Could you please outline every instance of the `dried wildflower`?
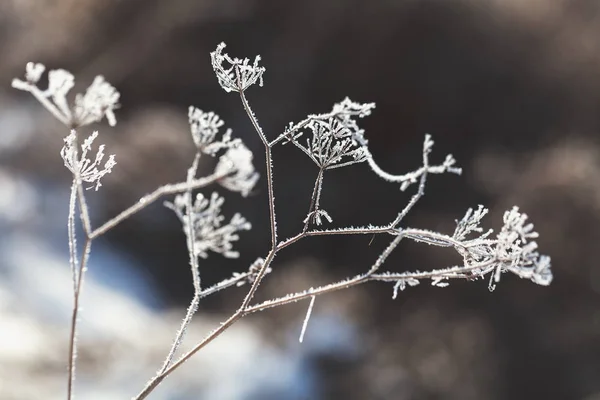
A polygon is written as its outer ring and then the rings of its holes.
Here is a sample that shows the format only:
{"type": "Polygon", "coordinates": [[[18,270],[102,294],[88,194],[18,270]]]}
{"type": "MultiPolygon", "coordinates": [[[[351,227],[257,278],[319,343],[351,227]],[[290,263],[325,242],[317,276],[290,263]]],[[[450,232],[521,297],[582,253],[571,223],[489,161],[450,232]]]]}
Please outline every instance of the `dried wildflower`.
{"type": "Polygon", "coordinates": [[[363,139],[361,132],[353,130],[341,120],[333,117],[325,121],[319,120],[312,121],[306,126],[311,130],[312,136],[307,140],[305,145],[296,142],[296,145],[304,151],[319,167],[325,170],[332,169],[359,163],[366,160],[367,151],[366,146],[362,144],[357,138],[363,139]]]}
{"type": "Polygon", "coordinates": [[[213,112],[205,112],[190,105],[188,114],[192,137],[197,148],[202,152],[211,156],[215,156],[218,151],[236,146],[241,143],[241,139],[231,139],[232,130],[228,128],[219,141],[215,140],[220,128],[224,125],[224,121],[219,116],[213,112]]]}
{"type": "Polygon", "coordinates": [[[211,62],[219,83],[226,92],[242,92],[258,81],[259,81],[259,86],[263,86],[263,75],[266,69],[258,65],[261,58],[257,55],[252,65],[247,58],[242,59],[236,58],[232,58],[227,54],[222,51],[226,47],[225,43],[220,43],[214,52],[211,52],[211,62]],[[224,64],[230,64],[225,67],[224,64]]]}
{"type": "Polygon", "coordinates": [[[497,237],[497,243],[494,249],[494,256],[499,261],[494,278],[498,283],[502,271],[507,270],[523,278],[529,279],[538,284],[546,286],[550,284],[553,278],[550,268],[550,257],[542,255],[537,252],[537,243],[531,239],[536,239],[539,235],[533,229],[533,224],[526,223],[528,218],[526,214],[520,213],[518,207],[515,206],[504,214],[504,225],[497,237]]]}
{"type": "Polygon", "coordinates": [[[375,103],[358,103],[346,98],[341,102],[334,105],[330,113],[309,115],[305,120],[295,125],[291,124],[281,136],[292,142],[306,154],[322,169],[334,169],[365,161],[369,155],[367,147],[368,143],[364,136],[364,130],[359,128],[356,118],[360,118],[370,115],[375,106],[375,103]],[[312,135],[303,143],[299,139],[304,135],[303,128],[308,128],[312,135]]]}
{"type": "Polygon", "coordinates": [[[72,129],[71,134],[64,139],[65,143],[60,153],[64,161],[65,166],[69,169],[78,180],[95,184],[94,186],[96,191],[101,185],[100,179],[105,175],[111,172],[116,162],[114,159],[115,155],[110,155],[106,161],[103,168],[99,168],[105,155],[104,150],[105,145],[100,145],[93,161],[88,157],[88,153],[94,140],[98,136],[98,132],[94,131],[92,135],[87,138],[81,146],[81,154],[78,153],[76,132],[72,129]]]}
{"type": "Polygon", "coordinates": [[[105,116],[111,126],[116,124],[114,110],[118,108],[119,94],[114,87],[104,80],[103,76],[97,76],[84,95],[76,94],[74,106],[70,106],[67,96],[74,85],[74,76],[69,72],[63,69],[51,70],[48,74],[48,87],[45,91],[38,88],[37,84],[45,68],[43,64],[29,62],[26,66],[25,81],[18,79],[12,80],[12,86],[17,89],[30,92],[61,122],[70,127],[78,127],[101,121],[105,116]]]}
{"type": "Polygon", "coordinates": [[[483,265],[482,269],[474,269],[472,274],[481,276],[489,272],[493,272],[490,283],[491,291],[495,287],[494,283],[499,282],[501,273],[506,272],[511,272],[523,278],[529,279],[540,285],[549,285],[552,280],[552,274],[550,268],[550,258],[537,252],[537,244],[533,239],[538,238],[538,233],[533,230],[533,224],[527,222],[527,215],[519,212],[518,207],[514,207],[510,210],[506,211],[503,218],[504,224],[495,239],[489,239],[492,230],[485,232],[479,225],[488,210],[481,205],[476,211],[469,209],[462,220],[458,222],[452,239],[460,242],[461,246],[455,246],[458,252],[463,256],[465,267],[483,265]],[[474,231],[480,233],[478,237],[467,240],[466,236],[474,231]]]}
{"type": "Polygon", "coordinates": [[[251,224],[239,213],[234,214],[229,223],[222,225],[225,217],[221,215],[221,208],[224,202],[224,198],[213,192],[210,198],[207,198],[201,193],[197,195],[191,210],[187,210],[188,197],[188,193],[177,195],[173,203],[165,203],[165,205],[176,213],[184,225],[186,225],[189,211],[191,213],[193,232],[193,250],[195,255],[207,259],[209,250],[221,254],[227,258],[235,258],[239,257],[239,253],[233,249],[233,242],[239,240],[238,232],[244,230],[251,230],[251,224]]]}

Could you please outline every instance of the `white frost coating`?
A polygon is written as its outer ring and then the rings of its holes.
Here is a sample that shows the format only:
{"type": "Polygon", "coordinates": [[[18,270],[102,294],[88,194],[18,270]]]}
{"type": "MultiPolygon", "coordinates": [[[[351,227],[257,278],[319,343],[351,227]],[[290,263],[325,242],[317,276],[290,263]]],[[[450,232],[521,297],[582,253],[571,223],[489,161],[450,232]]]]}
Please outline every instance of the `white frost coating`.
{"type": "Polygon", "coordinates": [[[253,153],[241,142],[235,146],[229,148],[220,158],[215,169],[215,174],[225,174],[229,173],[229,175],[219,181],[221,185],[229,190],[241,193],[243,196],[247,196],[252,190],[259,179],[259,175],[256,171],[253,164],[253,153]]]}
{"type": "MultiPolygon", "coordinates": [[[[239,240],[238,231],[251,230],[251,224],[239,213],[234,214],[229,223],[223,225],[224,217],[221,213],[221,208],[224,202],[224,198],[213,192],[210,199],[201,194],[197,195],[191,211],[192,223],[194,231],[194,255],[207,259],[209,250],[221,254],[227,258],[235,258],[239,257],[239,253],[233,249],[233,242],[239,240]]],[[[187,211],[188,193],[184,193],[176,196],[173,203],[166,202],[165,205],[176,213],[185,226],[188,216],[187,211]]]]}
{"type": "Polygon", "coordinates": [[[219,116],[213,112],[206,112],[190,105],[188,114],[191,132],[193,140],[196,146],[202,153],[215,156],[218,151],[236,146],[241,143],[241,139],[231,139],[232,129],[227,129],[220,140],[215,140],[220,128],[224,125],[224,121],[219,116]]]}
{"type": "Polygon", "coordinates": [[[13,79],[12,86],[17,89],[29,92],[61,122],[71,128],[79,127],[99,122],[105,117],[111,126],[117,125],[114,110],[119,108],[120,93],[101,76],[97,76],[84,94],[76,94],[73,106],[69,105],[67,96],[75,83],[74,76],[64,69],[50,70],[48,74],[48,87],[45,91],[38,88],[37,84],[46,68],[43,64],[29,62],[26,66],[25,80],[13,79]]]}
{"type": "Polygon", "coordinates": [[[104,149],[105,145],[99,145],[97,154],[93,160],[88,157],[88,153],[91,149],[91,145],[98,135],[97,131],[87,138],[81,146],[81,154],[78,153],[76,132],[72,129],[71,134],[64,139],[65,143],[60,153],[65,165],[73,174],[78,179],[85,182],[94,183],[95,190],[102,186],[100,180],[105,175],[111,172],[116,163],[114,154],[109,156],[102,169],[99,168],[104,156],[104,149]]]}
{"type": "Polygon", "coordinates": [[[301,332],[299,339],[299,342],[302,343],[303,341],[307,326],[312,313],[313,308],[316,297],[317,296],[312,296],[302,327],[301,332]]]}
{"type": "Polygon", "coordinates": [[[210,54],[211,58],[211,62],[219,83],[226,92],[242,92],[258,81],[261,87],[263,84],[263,75],[266,69],[258,65],[261,59],[259,55],[256,56],[252,65],[248,59],[231,58],[228,54],[222,52],[226,46],[225,43],[220,43],[215,51],[210,54]]]}
{"type": "Polygon", "coordinates": [[[388,173],[379,167],[370,153],[367,154],[367,161],[372,170],[381,178],[387,181],[401,183],[400,189],[404,191],[411,185],[418,182],[420,177],[424,174],[427,173],[439,174],[448,172],[459,175],[462,173],[462,169],[455,166],[456,161],[452,155],[448,154],[442,164],[433,166],[429,166],[429,154],[431,151],[434,143],[430,135],[426,135],[423,148],[423,166],[417,170],[406,174],[396,175],[388,173]]]}

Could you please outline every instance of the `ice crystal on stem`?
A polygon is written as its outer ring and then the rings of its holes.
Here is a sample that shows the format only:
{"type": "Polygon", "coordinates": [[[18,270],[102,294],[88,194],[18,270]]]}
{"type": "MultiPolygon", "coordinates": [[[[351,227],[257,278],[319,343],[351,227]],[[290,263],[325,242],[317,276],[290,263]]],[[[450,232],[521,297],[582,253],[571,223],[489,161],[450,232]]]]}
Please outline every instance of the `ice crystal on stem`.
{"type": "Polygon", "coordinates": [[[111,172],[116,163],[114,159],[115,155],[110,155],[101,169],[100,166],[105,155],[104,150],[105,145],[100,145],[94,159],[88,158],[88,153],[91,149],[92,144],[98,135],[98,131],[94,131],[93,134],[86,139],[81,146],[81,154],[79,154],[77,146],[77,136],[75,130],[71,130],[71,134],[64,139],[65,143],[60,153],[65,165],[74,175],[78,180],[94,184],[95,190],[102,186],[100,181],[103,176],[111,172]]]}
{"type": "Polygon", "coordinates": [[[258,65],[261,59],[259,55],[256,56],[254,61],[251,65],[248,58],[241,59],[237,58],[232,58],[227,54],[222,52],[226,46],[225,43],[220,43],[214,52],[211,52],[211,62],[219,83],[226,92],[242,92],[258,81],[261,87],[263,84],[263,75],[266,69],[258,65]]]}
{"type": "Polygon", "coordinates": [[[364,130],[359,128],[356,118],[361,118],[370,115],[375,105],[374,103],[358,103],[346,98],[341,102],[335,104],[331,112],[323,114],[316,114],[310,115],[303,121],[295,125],[291,124],[275,142],[285,138],[290,141],[311,158],[315,164],[324,170],[338,168],[365,161],[368,155],[367,142],[364,136],[364,130]],[[308,128],[312,135],[303,143],[299,140],[304,134],[303,128],[308,128]]]}
{"type": "Polygon", "coordinates": [[[188,194],[186,193],[176,196],[173,203],[165,203],[165,205],[173,210],[185,225],[188,217],[188,212],[191,212],[192,224],[194,231],[194,254],[202,258],[208,258],[208,250],[221,254],[227,258],[235,258],[239,257],[239,253],[233,249],[233,242],[239,240],[238,231],[251,230],[251,224],[239,213],[234,214],[229,223],[223,225],[224,217],[221,213],[221,208],[224,202],[224,198],[213,192],[210,198],[206,198],[203,194],[199,193],[196,197],[191,210],[187,210],[188,194]]]}

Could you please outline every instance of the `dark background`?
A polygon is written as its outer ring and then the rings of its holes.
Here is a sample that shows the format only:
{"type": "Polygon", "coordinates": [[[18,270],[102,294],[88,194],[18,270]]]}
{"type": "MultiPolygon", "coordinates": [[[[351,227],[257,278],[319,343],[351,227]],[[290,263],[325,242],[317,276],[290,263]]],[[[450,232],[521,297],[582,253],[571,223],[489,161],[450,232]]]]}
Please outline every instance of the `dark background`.
{"type": "MultiPolygon", "coordinates": [[[[99,126],[110,153],[117,153],[118,164],[93,202],[95,223],[107,219],[159,185],[183,180],[193,154],[186,114],[189,105],[217,112],[255,153],[256,167],[263,171],[262,146],[245,115],[237,97],[222,91],[210,67],[209,54],[223,40],[230,55],[251,58],[260,53],[267,69],[264,88],[252,87],[247,95],[268,137],[273,138],[291,121],[328,110],[344,97],[378,104],[373,115],[362,121],[373,154],[386,169],[399,173],[419,167],[424,133],[434,137],[433,161],[452,153],[464,170],[463,176],[431,176],[424,197],[405,224],[449,233],[467,208],[483,204],[492,209],[485,226],[499,228],[503,212],[515,204],[530,216],[540,234],[541,251],[552,256],[555,281],[548,289],[506,275],[494,293],[489,293],[486,282],[457,282],[442,290],[423,284],[391,300],[392,285],[370,284],[317,299],[316,308],[332,311],[357,326],[359,351],[354,355],[323,354],[310,361],[324,399],[600,399],[600,146],[600,3],[594,0],[488,0],[266,1],[244,0],[59,0],[48,2],[5,0],[0,5],[0,107],[17,110],[25,106],[39,137],[1,158],[3,167],[37,176],[43,183],[69,185],[58,155],[66,131],[25,94],[9,89],[10,79],[21,76],[27,60],[73,71],[81,91],[99,73],[122,92],[117,127],[99,126]]],[[[177,220],[158,203],[108,234],[105,243],[131,255],[160,288],[166,306],[185,307],[192,294],[185,243],[177,220]]],[[[322,284],[365,271],[388,242],[385,237],[310,238],[281,252],[258,295],[261,299],[322,284]]],[[[322,203],[338,226],[388,223],[403,206],[414,189],[402,194],[397,186],[378,181],[365,165],[336,170],[326,175],[322,203]]],[[[281,239],[294,235],[302,226],[317,169],[296,149],[288,146],[275,149],[275,188],[281,239]]],[[[203,282],[217,282],[268,252],[269,240],[264,173],[255,194],[245,199],[227,193],[226,212],[239,211],[255,225],[237,244],[242,259],[231,261],[213,255],[202,267],[203,282]]],[[[432,269],[460,261],[452,252],[409,243],[399,247],[386,265],[392,271],[432,269]]],[[[276,342],[290,324],[296,329],[306,310],[306,304],[272,310],[249,318],[276,342]]],[[[201,311],[226,316],[239,304],[244,289],[206,299],[201,311]]]]}

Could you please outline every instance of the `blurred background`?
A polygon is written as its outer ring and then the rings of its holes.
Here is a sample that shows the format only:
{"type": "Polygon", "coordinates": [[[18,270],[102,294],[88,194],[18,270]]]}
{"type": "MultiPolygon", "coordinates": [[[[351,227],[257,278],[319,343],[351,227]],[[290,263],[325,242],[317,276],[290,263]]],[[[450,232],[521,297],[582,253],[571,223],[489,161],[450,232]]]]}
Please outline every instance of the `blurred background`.
{"type": "MultiPolygon", "coordinates": [[[[100,140],[119,163],[98,192],[87,192],[96,227],[158,186],[183,180],[194,153],[187,120],[187,106],[216,111],[255,153],[256,167],[263,171],[262,147],[237,98],[221,90],[210,66],[209,53],[223,40],[230,55],[252,58],[259,53],[267,69],[264,88],[252,87],[247,94],[267,136],[273,139],[291,121],[325,111],[346,96],[356,101],[378,103],[373,115],[361,121],[375,156],[388,171],[400,173],[419,167],[424,133],[434,137],[433,162],[452,152],[464,170],[463,176],[431,176],[424,197],[405,224],[450,233],[467,208],[483,204],[491,209],[485,227],[500,228],[503,211],[518,204],[537,226],[541,251],[552,256],[555,281],[547,289],[506,274],[493,294],[484,282],[453,282],[445,290],[423,284],[392,299],[392,285],[372,283],[318,298],[303,344],[297,343],[308,302],[267,311],[242,320],[173,375],[150,397],[158,399],[499,399],[600,399],[600,3],[594,0],[343,0],[267,1],[250,0],[3,0],[0,4],[0,384],[0,399],[65,399],[68,326],[72,297],[66,236],[66,222],[70,177],[58,154],[68,131],[28,94],[9,88],[12,77],[23,77],[25,62],[34,61],[73,72],[79,93],[100,73],[122,93],[117,127],[99,124],[100,140]]],[[[183,232],[174,214],[158,202],[95,242],[84,293],[76,393],[83,399],[131,398],[159,367],[193,293],[183,232]]],[[[261,300],[341,279],[367,270],[388,242],[386,237],[309,238],[281,252],[256,298],[261,300]]],[[[331,171],[325,178],[322,202],[337,226],[388,223],[413,194],[376,179],[365,165],[331,171]]],[[[254,193],[246,199],[215,186],[226,197],[225,214],[239,211],[254,224],[236,245],[242,255],[239,260],[225,260],[216,254],[200,264],[204,285],[222,280],[268,252],[269,238],[265,174],[254,193]]],[[[301,230],[317,169],[298,149],[285,145],[274,152],[277,212],[282,239],[301,230]]],[[[248,287],[225,291],[203,301],[187,337],[188,348],[235,311],[248,287]]],[[[390,271],[422,270],[451,265],[460,260],[453,252],[407,242],[385,264],[390,271]]],[[[208,161],[201,168],[208,174],[215,165],[208,161]]]]}

